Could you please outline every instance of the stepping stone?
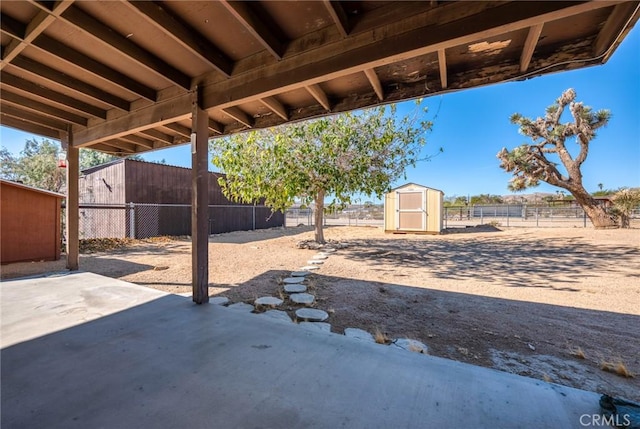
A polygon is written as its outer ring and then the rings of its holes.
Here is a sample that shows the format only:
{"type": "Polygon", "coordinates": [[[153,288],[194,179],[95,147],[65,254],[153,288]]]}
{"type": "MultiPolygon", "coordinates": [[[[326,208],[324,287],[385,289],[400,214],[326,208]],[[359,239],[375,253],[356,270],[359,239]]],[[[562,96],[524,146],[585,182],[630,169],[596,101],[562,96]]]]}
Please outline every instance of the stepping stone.
{"type": "Polygon", "coordinates": [[[307,264],[318,265],[320,265],[324,263],[324,261],[320,260],[309,260],[308,259],[307,264]]]}
{"type": "Polygon", "coordinates": [[[283,283],[288,284],[297,284],[301,283],[306,279],[303,277],[288,277],[290,278],[285,278],[283,279],[283,283]]]}
{"type": "Polygon", "coordinates": [[[301,270],[303,270],[310,271],[319,269],[319,267],[314,265],[308,265],[301,268],[301,270]]]}
{"type": "Polygon", "coordinates": [[[239,302],[229,305],[227,308],[235,310],[250,312],[254,311],[254,306],[243,302],[239,302]]]}
{"type": "Polygon", "coordinates": [[[332,247],[327,247],[323,249],[323,252],[328,253],[332,253],[336,252],[336,249],[332,247]]]}
{"type": "Polygon", "coordinates": [[[375,340],[372,334],[364,330],[357,328],[346,328],[344,331],[344,335],[347,337],[368,341],[375,342],[375,340]]]}
{"type": "Polygon", "coordinates": [[[307,308],[298,309],[295,313],[297,318],[300,319],[312,322],[322,322],[328,319],[329,316],[328,313],[322,310],[307,308]]]}
{"type": "Polygon", "coordinates": [[[229,299],[226,297],[211,297],[209,303],[212,304],[221,305],[223,306],[229,303],[229,299]]]}
{"type": "Polygon", "coordinates": [[[291,294],[295,294],[299,293],[306,292],[307,288],[305,285],[299,284],[288,284],[284,286],[284,291],[287,293],[291,294]]]}
{"type": "Polygon", "coordinates": [[[328,257],[327,255],[317,254],[312,257],[312,260],[324,260],[328,259],[328,257]]]}
{"type": "Polygon", "coordinates": [[[404,338],[402,339],[397,339],[391,343],[392,345],[402,349],[419,353],[428,354],[428,347],[424,344],[416,340],[408,339],[404,338]]]}
{"type": "Polygon", "coordinates": [[[314,295],[313,295],[306,293],[294,293],[289,296],[290,300],[294,302],[295,303],[309,305],[313,303],[315,299],[314,295]]]}
{"type": "Polygon", "coordinates": [[[261,297],[255,300],[255,305],[277,306],[281,305],[283,302],[283,300],[278,298],[269,296],[264,296],[266,297],[261,297]]]}
{"type": "Polygon", "coordinates": [[[295,271],[291,273],[292,278],[293,277],[304,277],[312,273],[309,271],[295,271]]]}
{"type": "Polygon", "coordinates": [[[323,322],[309,322],[303,321],[298,324],[300,327],[311,330],[316,330],[324,332],[331,332],[331,326],[329,323],[323,322]]]}
{"type": "Polygon", "coordinates": [[[262,317],[266,317],[277,320],[284,321],[292,323],[293,321],[285,311],[277,310],[268,310],[268,311],[258,314],[262,317]]]}

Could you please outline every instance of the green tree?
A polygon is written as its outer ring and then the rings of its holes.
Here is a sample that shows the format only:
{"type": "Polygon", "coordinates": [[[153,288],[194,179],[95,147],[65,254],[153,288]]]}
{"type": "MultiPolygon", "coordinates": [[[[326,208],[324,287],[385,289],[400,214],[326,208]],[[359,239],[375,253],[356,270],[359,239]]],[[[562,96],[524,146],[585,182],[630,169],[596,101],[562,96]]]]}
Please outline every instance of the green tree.
{"type": "MultiPolygon", "coordinates": [[[[25,142],[24,148],[17,157],[4,148],[0,149],[0,176],[8,180],[19,181],[27,185],[56,192],[62,192],[66,186],[66,170],[58,166],[59,159],[63,154],[59,144],[47,139],[38,140],[30,139],[25,142]]],[[[81,147],[79,155],[80,170],[88,168],[118,159],[120,157],[81,147]]],[[[127,158],[139,160],[143,159],[138,155],[132,155],[127,158]]]]}
{"type": "Polygon", "coordinates": [[[325,243],[322,226],[326,198],[330,198],[329,209],[344,207],[351,202],[351,196],[355,194],[376,195],[379,199],[390,187],[391,182],[403,175],[407,166],[415,166],[420,159],[421,150],[426,142],[425,135],[433,124],[423,119],[426,108],[421,110],[419,101],[415,112],[398,120],[396,106],[374,108],[355,113],[345,113],[333,116],[225,138],[212,141],[213,164],[221,169],[227,176],[219,179],[224,194],[234,201],[255,202],[263,198],[266,205],[275,211],[288,209],[297,198],[304,205],[315,204],[315,241],[325,243]]]}
{"type": "MultiPolygon", "coordinates": [[[[100,165],[117,160],[123,158],[117,156],[87,148],[80,148],[79,159],[80,170],[88,169],[88,168],[100,165]]],[[[129,159],[142,160],[141,155],[132,155],[125,158],[129,159]]]]}
{"type": "Polygon", "coordinates": [[[576,94],[573,89],[568,89],[557,99],[555,103],[547,108],[545,116],[534,120],[517,113],[511,116],[511,122],[519,126],[520,133],[532,140],[531,144],[523,144],[509,151],[504,147],[497,155],[501,162],[500,167],[513,174],[509,187],[512,190],[517,191],[536,186],[542,181],[569,191],[581,206],[596,228],[601,228],[615,226],[615,221],[607,212],[583,187],[581,167],[587,158],[590,143],[596,136],[596,130],[604,126],[609,122],[611,115],[608,110],[595,111],[581,102],[575,102],[576,94]],[[568,140],[574,140],[577,145],[577,155],[572,155],[566,144],[568,140]],[[561,118],[567,107],[574,121],[561,123],[561,118]],[[560,163],[564,168],[564,172],[560,170],[560,163]]]}
{"type": "Polygon", "coordinates": [[[5,147],[0,154],[2,166],[0,175],[7,180],[20,181],[26,185],[32,186],[56,192],[62,191],[64,187],[66,175],[64,169],[58,168],[58,162],[59,146],[50,140],[45,139],[38,141],[35,139],[30,139],[26,141],[24,149],[20,152],[19,156],[13,156],[5,147]]]}
{"type": "Polygon", "coordinates": [[[485,204],[502,204],[503,200],[501,196],[497,195],[485,194],[481,194],[479,195],[475,195],[470,198],[470,202],[472,205],[485,204]]]}
{"type": "Polygon", "coordinates": [[[443,206],[447,207],[458,206],[464,206],[468,204],[468,199],[466,196],[462,196],[452,195],[453,196],[445,197],[443,202],[443,206]]]}
{"type": "Polygon", "coordinates": [[[633,188],[631,189],[622,189],[615,193],[611,198],[613,205],[615,214],[619,215],[621,228],[630,228],[630,216],[632,211],[640,206],[640,188],[633,188]]]}

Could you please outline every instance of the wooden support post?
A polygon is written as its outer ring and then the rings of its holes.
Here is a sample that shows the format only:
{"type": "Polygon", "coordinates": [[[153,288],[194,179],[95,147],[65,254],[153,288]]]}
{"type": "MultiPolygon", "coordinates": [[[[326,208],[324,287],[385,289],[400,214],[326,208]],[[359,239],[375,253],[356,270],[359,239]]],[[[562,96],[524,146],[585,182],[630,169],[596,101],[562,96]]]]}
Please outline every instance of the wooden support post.
{"type": "Polygon", "coordinates": [[[209,225],[208,192],[208,152],[209,120],[207,112],[201,109],[199,93],[199,88],[195,88],[192,105],[193,109],[191,142],[192,156],[192,298],[195,303],[200,304],[209,302],[208,283],[208,247],[209,225]]]}
{"type": "Polygon", "coordinates": [[[66,177],[67,182],[66,215],[66,230],[65,237],[66,239],[67,269],[74,271],[79,269],[79,148],[73,146],[71,130],[65,133],[61,133],[61,143],[67,154],[66,177]]]}

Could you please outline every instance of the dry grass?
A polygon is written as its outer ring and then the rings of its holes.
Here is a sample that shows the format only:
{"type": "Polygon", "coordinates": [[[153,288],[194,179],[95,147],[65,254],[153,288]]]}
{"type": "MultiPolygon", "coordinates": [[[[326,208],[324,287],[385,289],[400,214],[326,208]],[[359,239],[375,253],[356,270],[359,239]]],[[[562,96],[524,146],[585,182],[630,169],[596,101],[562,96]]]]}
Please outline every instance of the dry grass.
{"type": "Polygon", "coordinates": [[[409,347],[409,351],[414,352],[420,353],[424,353],[424,350],[420,347],[414,344],[410,344],[409,347]]]}
{"type": "Polygon", "coordinates": [[[379,344],[388,344],[392,341],[391,340],[387,335],[378,328],[375,329],[374,336],[375,342],[379,344]]]}
{"type": "Polygon", "coordinates": [[[575,348],[571,347],[569,349],[569,354],[579,359],[586,359],[586,356],[584,350],[580,347],[575,348]]]}
{"type": "Polygon", "coordinates": [[[601,370],[612,373],[622,377],[629,378],[634,378],[635,376],[627,367],[622,360],[612,361],[602,360],[600,364],[601,370]]]}

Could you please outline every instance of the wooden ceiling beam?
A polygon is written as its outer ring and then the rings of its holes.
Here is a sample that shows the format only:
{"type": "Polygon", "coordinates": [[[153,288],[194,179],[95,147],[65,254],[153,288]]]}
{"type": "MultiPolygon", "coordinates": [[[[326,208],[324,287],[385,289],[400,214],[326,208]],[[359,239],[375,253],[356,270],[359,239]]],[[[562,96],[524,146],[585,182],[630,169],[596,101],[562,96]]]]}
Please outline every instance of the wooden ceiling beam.
{"type": "Polygon", "coordinates": [[[0,112],[17,119],[21,119],[28,122],[50,128],[64,131],[67,130],[68,125],[66,122],[50,117],[37,114],[3,102],[0,106],[0,112]]]}
{"type": "Polygon", "coordinates": [[[324,0],[322,1],[343,38],[346,38],[349,34],[350,29],[348,17],[346,13],[343,8],[338,1],[324,0]]]}
{"type": "MultiPolygon", "coordinates": [[[[310,51],[305,51],[255,71],[251,71],[230,79],[206,86],[203,95],[203,108],[207,109],[227,107],[257,100],[289,91],[310,87],[321,82],[346,76],[369,69],[494,37],[547,22],[610,6],[610,2],[587,2],[556,1],[552,2],[511,2],[492,7],[481,20],[474,14],[458,20],[452,13],[451,21],[431,24],[426,27],[425,20],[432,19],[428,12],[412,16],[403,21],[352,35],[347,39],[340,39],[310,51]],[[379,39],[379,33],[387,34],[387,38],[379,39]],[[235,94],[231,100],[227,94],[235,94]]],[[[467,5],[455,2],[436,8],[443,15],[450,7],[456,10],[467,5]]]]}
{"type": "Polygon", "coordinates": [[[249,128],[252,128],[254,122],[252,118],[239,108],[235,106],[232,106],[222,110],[225,114],[242,124],[249,128]]]}
{"type": "Polygon", "coordinates": [[[69,47],[60,42],[45,35],[42,35],[31,44],[52,55],[62,59],[73,65],[82,69],[102,79],[120,87],[150,101],[155,101],[157,95],[155,90],[109,67],[98,61],[88,57],[84,54],[69,47]]]}
{"type": "Polygon", "coordinates": [[[174,145],[174,137],[170,135],[161,132],[155,129],[150,128],[142,130],[137,133],[148,136],[157,141],[163,142],[166,145],[174,145]]]}
{"type": "Polygon", "coordinates": [[[136,10],[150,22],[185,48],[189,50],[192,54],[196,55],[226,77],[230,77],[233,67],[233,61],[217,47],[186,23],[179,17],[159,2],[155,1],[123,1],[136,10]]]}
{"type": "Polygon", "coordinates": [[[129,101],[113,95],[96,87],[82,81],[25,57],[21,56],[16,58],[12,61],[11,65],[68,88],[85,95],[97,101],[104,103],[121,110],[126,111],[130,111],[130,105],[129,101]]]}
{"type": "Polygon", "coordinates": [[[273,31],[279,27],[269,18],[265,11],[256,12],[251,2],[239,1],[221,0],[220,2],[247,30],[271,55],[278,59],[281,59],[287,46],[280,40],[280,35],[276,35],[273,31]]]}
{"type": "Polygon", "coordinates": [[[118,139],[124,141],[131,143],[144,147],[148,149],[154,149],[154,141],[145,138],[134,134],[129,134],[127,135],[123,135],[118,139]]]}
{"type": "Polygon", "coordinates": [[[311,84],[305,87],[306,89],[314,98],[325,110],[330,111],[331,107],[328,97],[326,94],[318,84],[311,84]]]}
{"type": "Polygon", "coordinates": [[[137,151],[137,146],[134,144],[118,140],[112,139],[113,140],[109,140],[102,142],[102,144],[107,145],[125,152],[131,154],[136,153],[137,151]]]}
{"type": "Polygon", "coordinates": [[[214,133],[220,135],[224,133],[224,127],[219,123],[211,119],[209,119],[208,124],[208,129],[214,133]]]}
{"type": "Polygon", "coordinates": [[[190,128],[181,125],[176,123],[170,123],[168,124],[164,124],[163,127],[167,129],[175,132],[182,137],[190,138],[191,131],[190,128]]]}
{"type": "MultiPolygon", "coordinates": [[[[619,4],[614,7],[612,12],[599,33],[594,44],[594,48],[593,52],[595,56],[599,56],[605,54],[607,50],[614,43],[619,35],[618,33],[618,29],[623,27],[625,23],[640,7],[637,2],[627,2],[619,4]]],[[[607,61],[609,53],[603,59],[603,61],[607,61]]]]}
{"type": "Polygon", "coordinates": [[[260,102],[270,110],[281,118],[286,121],[290,118],[289,117],[287,110],[283,104],[274,97],[268,97],[260,99],[260,102]]]}
{"type": "Polygon", "coordinates": [[[121,150],[113,147],[114,146],[109,146],[102,143],[98,143],[98,144],[93,145],[90,147],[85,148],[85,149],[89,149],[96,150],[102,152],[109,153],[114,155],[121,156],[123,155],[121,150]]]}
{"type": "Polygon", "coordinates": [[[58,140],[60,139],[60,131],[55,129],[40,125],[10,116],[1,111],[0,112],[0,125],[17,129],[25,132],[58,140]]]}
{"type": "Polygon", "coordinates": [[[143,66],[148,70],[165,79],[169,82],[188,90],[191,88],[191,78],[185,74],[156,56],[142,48],[126,37],[115,32],[112,28],[76,7],[70,7],[61,15],[65,20],[101,42],[126,56],[135,62],[143,66]]]}
{"type": "Polygon", "coordinates": [[[26,32],[26,25],[10,16],[0,13],[0,32],[20,41],[24,41],[26,32]]]}
{"type": "Polygon", "coordinates": [[[88,119],[84,117],[71,112],[54,107],[22,96],[15,93],[6,91],[6,89],[0,89],[0,99],[9,103],[53,117],[82,126],[87,126],[88,122],[88,119]]]}
{"type": "Polygon", "coordinates": [[[529,27],[528,34],[524,44],[520,59],[520,71],[523,72],[527,71],[528,68],[543,28],[544,24],[542,23],[529,27]]]}
{"type": "Polygon", "coordinates": [[[439,72],[440,74],[441,88],[446,89],[448,85],[447,78],[447,72],[446,53],[446,49],[440,49],[437,51],[438,55],[439,72]]]}
{"type": "Polygon", "coordinates": [[[101,142],[111,138],[117,138],[124,135],[138,132],[159,126],[184,120],[190,119],[192,111],[192,92],[175,97],[163,100],[110,120],[94,124],[88,127],[74,128],[73,133],[73,145],[79,147],[101,142]]]}
{"type": "Polygon", "coordinates": [[[374,69],[372,68],[370,69],[365,69],[364,72],[366,76],[374,90],[379,100],[382,101],[384,100],[384,91],[381,83],[374,69]]]}
{"type": "Polygon", "coordinates": [[[65,95],[29,81],[5,72],[0,73],[0,81],[5,85],[25,91],[45,99],[53,102],[98,118],[107,119],[107,112],[104,110],[69,96],[65,95]]]}
{"type": "MultiPolygon", "coordinates": [[[[13,39],[3,51],[3,56],[0,62],[0,71],[23,51],[31,43],[46,30],[47,27],[52,23],[68,8],[72,5],[73,0],[56,1],[50,11],[40,10],[36,15],[25,27],[23,37],[13,39]]],[[[3,22],[6,17],[3,17],[2,20],[3,22]]]]}

